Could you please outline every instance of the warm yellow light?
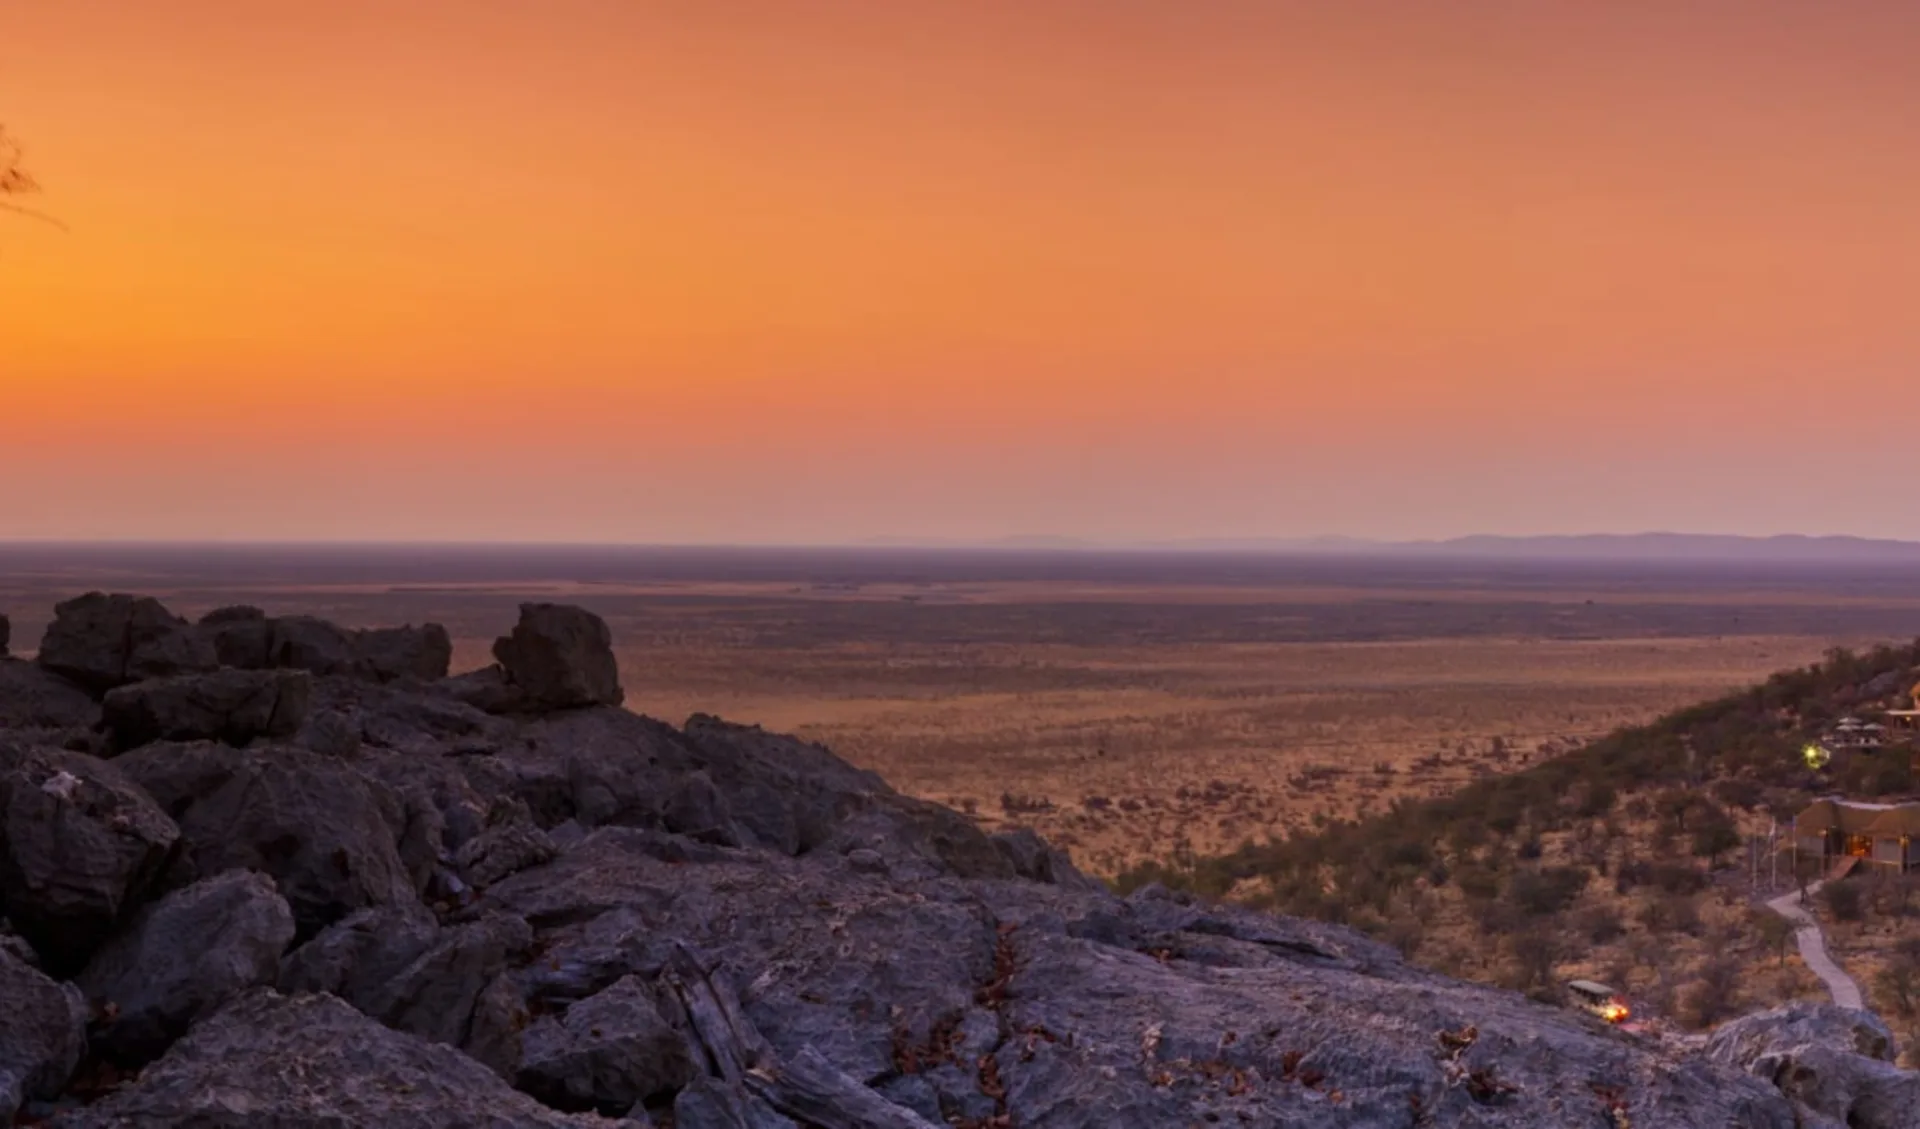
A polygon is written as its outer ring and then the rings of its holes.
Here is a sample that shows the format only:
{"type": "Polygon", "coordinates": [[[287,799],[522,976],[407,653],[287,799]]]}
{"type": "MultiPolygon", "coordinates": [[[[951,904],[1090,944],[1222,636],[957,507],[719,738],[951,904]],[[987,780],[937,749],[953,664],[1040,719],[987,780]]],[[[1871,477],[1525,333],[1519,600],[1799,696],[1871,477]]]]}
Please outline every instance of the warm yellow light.
{"type": "Polygon", "coordinates": [[[1616,1024],[1624,1021],[1631,1016],[1630,1008],[1622,1001],[1614,1000],[1603,1006],[1601,1010],[1601,1015],[1607,1022],[1616,1024]]]}
{"type": "Polygon", "coordinates": [[[1823,768],[1831,761],[1831,753],[1824,747],[1816,743],[1810,743],[1803,750],[1803,755],[1808,767],[1815,769],[1823,768]]]}

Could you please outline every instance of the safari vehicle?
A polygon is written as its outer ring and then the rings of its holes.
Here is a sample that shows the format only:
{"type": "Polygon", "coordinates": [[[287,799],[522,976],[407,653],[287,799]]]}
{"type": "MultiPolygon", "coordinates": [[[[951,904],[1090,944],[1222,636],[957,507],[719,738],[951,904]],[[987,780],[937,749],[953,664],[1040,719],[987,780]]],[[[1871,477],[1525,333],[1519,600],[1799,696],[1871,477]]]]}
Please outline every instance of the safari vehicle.
{"type": "Polygon", "coordinates": [[[1577,1006],[1594,1014],[1610,1023],[1620,1024],[1630,1017],[1631,1010],[1625,998],[1609,986],[1588,980],[1573,980],[1565,985],[1567,992],[1577,1006]]]}

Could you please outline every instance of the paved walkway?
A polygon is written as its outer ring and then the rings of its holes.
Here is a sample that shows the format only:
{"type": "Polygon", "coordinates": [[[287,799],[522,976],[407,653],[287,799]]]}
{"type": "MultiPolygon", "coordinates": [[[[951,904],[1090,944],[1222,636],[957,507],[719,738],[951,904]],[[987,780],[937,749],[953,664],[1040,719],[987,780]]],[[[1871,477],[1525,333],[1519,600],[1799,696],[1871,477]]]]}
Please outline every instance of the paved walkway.
{"type": "MultiPolygon", "coordinates": [[[[1814,917],[1800,905],[1800,897],[1797,891],[1772,900],[1766,903],[1770,909],[1794,923],[1796,941],[1803,960],[1810,970],[1825,983],[1836,1005],[1858,1009],[1865,1007],[1859,985],[1828,955],[1820,928],[1814,917]]],[[[1807,887],[1806,894],[1811,899],[1825,883],[1816,882],[1807,887]]]]}

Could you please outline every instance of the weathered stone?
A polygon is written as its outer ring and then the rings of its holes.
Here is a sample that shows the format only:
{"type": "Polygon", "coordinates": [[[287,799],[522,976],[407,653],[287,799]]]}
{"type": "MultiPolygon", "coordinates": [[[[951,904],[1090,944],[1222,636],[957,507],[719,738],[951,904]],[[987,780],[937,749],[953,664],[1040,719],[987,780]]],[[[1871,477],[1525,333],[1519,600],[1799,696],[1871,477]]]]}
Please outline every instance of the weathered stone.
{"type": "Polygon", "coordinates": [[[346,715],[336,710],[323,710],[312,714],[294,738],[294,743],[317,753],[336,758],[352,757],[362,749],[361,729],[346,715]]]}
{"type": "Polygon", "coordinates": [[[1892,1034],[1872,1013],[1821,1003],[1798,1001],[1781,1007],[1732,1020],[1713,1033],[1706,1051],[1711,1060],[1745,1071],[1772,1084],[1785,1096],[1852,1129],[1907,1129],[1915,1123],[1915,1111],[1920,1109],[1920,1075],[1891,1066],[1895,1050],[1892,1034]]]}
{"type": "Polygon", "coordinates": [[[342,921],[290,955],[279,981],[283,991],[324,991],[339,996],[367,1014],[396,1029],[466,1050],[508,1079],[519,1066],[517,1040],[507,1039],[502,1014],[511,1012],[518,995],[503,1003],[501,978],[509,966],[533,941],[526,921],[507,914],[492,914],[463,925],[440,930],[427,916],[394,909],[361,912],[342,921]]]}
{"type": "Polygon", "coordinates": [[[663,812],[664,824],[668,830],[699,840],[725,846],[741,845],[741,835],[735,826],[726,802],[709,775],[702,770],[685,776],[668,798],[663,812]]]}
{"type": "Polygon", "coordinates": [[[515,1085],[555,1108],[619,1114],[644,1101],[674,1093],[695,1078],[695,1068],[684,1037],[662,1016],[655,998],[637,978],[627,977],[589,998],[574,1004],[560,1017],[545,1016],[525,1032],[523,1062],[515,1085]]]}
{"type": "Polygon", "coordinates": [[[529,821],[514,820],[489,827],[460,847],[455,856],[456,863],[470,884],[477,889],[484,889],[519,871],[548,862],[559,852],[547,834],[529,821]]]}
{"type": "Polygon", "coordinates": [[[16,659],[0,658],[0,730],[29,730],[48,731],[81,729],[93,726],[100,716],[100,706],[90,694],[75,684],[34,663],[16,659]]]}
{"type": "Polygon", "coordinates": [[[855,875],[823,859],[816,861],[709,847],[653,832],[607,827],[548,864],[521,872],[489,889],[487,902],[525,917],[543,931],[544,956],[519,973],[530,1000],[552,1007],[590,996],[629,974],[649,975],[660,968],[676,939],[697,947],[755,984],[743,999],[748,1013],[783,1054],[812,1045],[855,1078],[874,1078],[891,1069],[898,1028],[922,1040],[939,1017],[971,1011],[976,987],[993,977],[994,922],[978,901],[956,885],[908,898],[900,888],[855,875]],[[676,843],[708,855],[671,852],[676,843]]]}
{"type": "Polygon", "coordinates": [[[1007,860],[1017,875],[1028,880],[1051,884],[1084,886],[1099,883],[1078,872],[1065,853],[1049,845],[1028,827],[995,833],[991,838],[995,846],[1007,860]]]}
{"type": "Polygon", "coordinates": [[[417,905],[391,905],[357,910],[288,954],[282,964],[277,987],[285,993],[324,992],[352,1001],[371,1001],[440,939],[441,927],[424,907],[417,905]]]}
{"type": "Polygon", "coordinates": [[[216,672],[149,680],[109,690],[103,702],[103,720],[117,749],[130,749],[157,741],[216,740],[239,746],[261,738],[290,737],[306,719],[311,693],[311,678],[304,672],[224,669],[216,672]]]}
{"type": "Polygon", "coordinates": [[[891,795],[892,791],[878,775],[851,766],[820,745],[766,732],[759,727],[732,724],[707,715],[695,715],[687,721],[681,740],[691,749],[693,765],[705,770],[716,783],[723,782],[730,815],[764,846],[790,855],[812,850],[827,842],[847,816],[870,806],[872,797],[891,795]]]}
{"type": "Polygon", "coordinates": [[[354,672],[357,657],[352,633],[325,620],[307,616],[291,616],[272,620],[266,665],[275,668],[303,670],[320,676],[346,675],[354,672]]]}
{"type": "Polygon", "coordinates": [[[258,988],[202,1020],[161,1059],[147,1067],[135,1082],[60,1121],[63,1129],[340,1129],[358,1125],[389,1129],[582,1129],[610,1124],[594,1116],[560,1114],[511,1089],[487,1069],[458,1052],[383,1027],[341,1001],[325,996],[286,996],[258,988]]]}
{"type": "Polygon", "coordinates": [[[256,670],[269,668],[273,634],[273,623],[261,609],[249,606],[234,606],[218,609],[203,616],[199,623],[200,631],[213,644],[220,665],[237,669],[256,670]]]}
{"type": "Polygon", "coordinates": [[[37,948],[49,969],[63,975],[80,968],[127,913],[137,905],[158,880],[179,837],[179,830],[142,790],[110,764],[79,753],[33,749],[10,757],[0,780],[0,888],[12,924],[37,948]]]}
{"type": "Polygon", "coordinates": [[[504,971],[495,975],[482,990],[475,1002],[460,1049],[470,1057],[486,1066],[502,1079],[512,1080],[522,1061],[524,1033],[532,1021],[524,999],[515,981],[509,973],[504,971]]]}
{"type": "Polygon", "coordinates": [[[87,1005],[78,990],[67,984],[59,984],[6,951],[0,951],[0,1062],[0,1124],[12,1125],[22,1105],[29,1099],[50,1099],[59,1093],[79,1063],[86,1046],[87,1005]]]}
{"type": "Polygon", "coordinates": [[[246,989],[275,983],[283,950],[294,938],[294,923],[290,909],[267,876],[245,871],[230,871],[174,892],[142,910],[128,927],[102,948],[77,981],[97,1013],[112,1016],[91,1036],[93,1049],[126,1066],[139,1066],[159,1056],[200,1016],[246,989]]]}
{"type": "Polygon", "coordinates": [[[212,670],[219,664],[212,642],[184,620],[173,615],[155,599],[95,592],[60,603],[42,641],[36,660],[43,666],[99,692],[140,680],[212,670]]]}
{"type": "Polygon", "coordinates": [[[493,652],[524,710],[534,712],[601,705],[616,706],[624,701],[609,628],[603,619],[581,608],[568,605],[530,603],[521,605],[519,621],[511,635],[496,640],[493,652]]]}
{"type": "Polygon", "coordinates": [[[390,817],[402,807],[393,793],[339,761],[297,748],[271,748],[222,752],[218,746],[151,746],[114,761],[176,816],[187,844],[185,878],[205,877],[232,869],[255,869],[272,876],[292,908],[300,936],[308,937],[359,908],[415,900],[414,884],[399,855],[390,817]]]}
{"type": "Polygon", "coordinates": [[[444,626],[430,623],[417,628],[412,626],[363,630],[354,637],[356,674],[382,682],[409,679],[430,682],[447,678],[452,652],[451,638],[444,626]]]}
{"type": "Polygon", "coordinates": [[[1743,1069],[1762,1055],[1799,1046],[1817,1045],[1885,1061],[1893,1061],[1896,1051],[1893,1033],[1873,1013],[1816,1001],[1796,1001],[1779,1007],[1730,1020],[1715,1030],[1707,1046],[1707,1054],[1716,1061],[1743,1069]]]}
{"type": "Polygon", "coordinates": [[[821,849],[834,854],[846,854],[861,848],[880,854],[890,872],[900,878],[928,878],[950,875],[969,878],[1013,878],[1013,866],[987,835],[958,813],[932,803],[890,794],[871,798],[867,807],[843,821],[821,849]]]}

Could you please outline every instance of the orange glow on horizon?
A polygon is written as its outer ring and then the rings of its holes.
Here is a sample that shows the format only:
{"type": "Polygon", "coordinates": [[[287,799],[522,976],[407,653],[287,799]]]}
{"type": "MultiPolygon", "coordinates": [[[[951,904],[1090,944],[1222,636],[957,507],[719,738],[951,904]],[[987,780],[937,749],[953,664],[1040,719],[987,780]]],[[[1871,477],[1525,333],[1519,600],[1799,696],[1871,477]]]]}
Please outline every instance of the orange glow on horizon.
{"type": "Polygon", "coordinates": [[[278,449],[313,532],[657,540],[1031,532],[1097,535],[1527,532],[1663,526],[1920,536],[1920,516],[1840,492],[1912,461],[1910,432],[1884,407],[1907,401],[1920,360],[1920,281],[1919,8],[1889,1],[1850,5],[1846,19],[1782,0],[1656,6],[1239,0],[1190,7],[1124,0],[999,4],[736,0],[688,6],[625,0],[352,0],[310,7],[229,0],[69,0],[9,8],[0,56],[0,113],[70,233],[0,221],[0,471],[19,476],[67,456],[95,466],[0,514],[0,535],[300,532],[290,515],[221,476],[278,449]],[[437,467],[475,495],[436,514],[446,490],[375,492],[333,504],[306,450],[369,480],[437,467]],[[1823,467],[1791,465],[1812,434],[1848,438],[1823,467]],[[529,474],[571,502],[516,510],[485,499],[540,495],[529,474]]]}

